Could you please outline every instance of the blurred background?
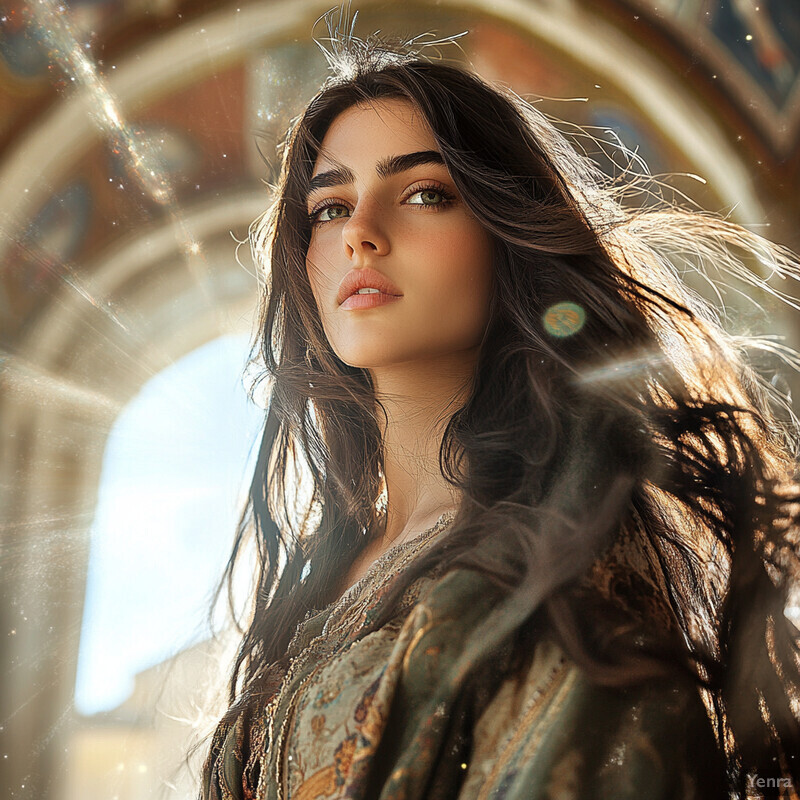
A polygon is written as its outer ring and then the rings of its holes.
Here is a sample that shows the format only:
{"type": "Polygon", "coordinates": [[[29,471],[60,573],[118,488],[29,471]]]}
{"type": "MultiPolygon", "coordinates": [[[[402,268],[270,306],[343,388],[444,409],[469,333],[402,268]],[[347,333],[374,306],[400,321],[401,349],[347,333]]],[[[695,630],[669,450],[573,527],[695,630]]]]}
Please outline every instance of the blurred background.
{"type": "MultiPolygon", "coordinates": [[[[238,1],[202,0],[10,0],[0,10],[0,662],[0,795],[41,800],[122,800],[195,797],[199,757],[183,762],[190,745],[208,734],[225,706],[224,687],[234,636],[211,640],[207,614],[213,589],[228,558],[266,402],[247,398],[246,369],[259,284],[245,244],[248,226],[267,206],[276,167],[276,146],[291,119],[327,75],[325,60],[311,37],[328,35],[318,18],[334,4],[329,0],[238,1]]],[[[534,101],[568,131],[577,123],[611,144],[618,139],[645,161],[653,174],[678,173],[671,183],[704,206],[798,251],[800,198],[800,5],[794,0],[527,0],[389,3],[358,1],[356,32],[468,34],[440,50],[534,101]]],[[[730,294],[722,297],[731,327],[798,346],[798,313],[768,298],[730,294]]],[[[628,162],[620,152],[580,136],[577,140],[612,175],[628,162]]],[[[797,380],[776,368],[772,377],[786,390],[797,380]]]]}

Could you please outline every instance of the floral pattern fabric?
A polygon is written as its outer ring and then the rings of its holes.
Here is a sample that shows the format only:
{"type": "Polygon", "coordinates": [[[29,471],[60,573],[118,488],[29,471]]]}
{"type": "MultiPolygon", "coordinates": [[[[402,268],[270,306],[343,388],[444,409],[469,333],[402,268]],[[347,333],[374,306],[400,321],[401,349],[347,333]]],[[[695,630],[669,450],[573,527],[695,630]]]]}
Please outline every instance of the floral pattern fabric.
{"type": "Polygon", "coordinates": [[[423,549],[445,532],[453,515],[444,515],[434,527],[410,543],[391,548],[338,602],[321,611],[312,611],[299,626],[289,647],[288,669],[266,676],[272,692],[259,710],[217,727],[203,772],[200,800],[418,800],[586,800],[590,798],[653,800],[664,798],[726,798],[724,775],[706,713],[697,691],[662,683],[621,690],[591,684],[553,641],[542,638],[524,670],[508,678],[512,647],[508,643],[497,647],[478,680],[470,679],[470,656],[480,644],[481,623],[500,600],[500,592],[481,574],[465,569],[423,576],[410,585],[389,624],[361,636],[392,579],[423,549]]]}

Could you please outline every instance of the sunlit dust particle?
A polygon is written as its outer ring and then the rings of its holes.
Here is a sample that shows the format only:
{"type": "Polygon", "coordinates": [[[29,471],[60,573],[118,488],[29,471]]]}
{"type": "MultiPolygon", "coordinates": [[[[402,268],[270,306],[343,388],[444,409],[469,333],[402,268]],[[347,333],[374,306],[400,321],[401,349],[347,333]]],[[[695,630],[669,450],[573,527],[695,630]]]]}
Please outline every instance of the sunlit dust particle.
{"type": "Polygon", "coordinates": [[[544,326],[548,333],[559,338],[566,338],[580,331],[585,322],[586,316],[582,307],[573,302],[565,301],[553,305],[546,310],[543,317],[544,326]]]}

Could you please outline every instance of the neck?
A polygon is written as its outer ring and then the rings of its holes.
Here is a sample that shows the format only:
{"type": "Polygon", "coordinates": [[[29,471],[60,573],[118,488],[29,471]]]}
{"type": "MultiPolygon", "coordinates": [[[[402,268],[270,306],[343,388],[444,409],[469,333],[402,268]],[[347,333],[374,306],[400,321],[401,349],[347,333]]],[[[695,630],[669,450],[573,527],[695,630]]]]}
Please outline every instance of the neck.
{"type": "Polygon", "coordinates": [[[387,417],[383,433],[384,457],[384,474],[388,496],[385,539],[392,543],[432,526],[443,512],[458,507],[459,493],[445,481],[440,469],[439,456],[443,434],[450,417],[464,402],[471,388],[477,350],[470,350],[441,357],[372,369],[377,398],[385,409],[387,417]]]}

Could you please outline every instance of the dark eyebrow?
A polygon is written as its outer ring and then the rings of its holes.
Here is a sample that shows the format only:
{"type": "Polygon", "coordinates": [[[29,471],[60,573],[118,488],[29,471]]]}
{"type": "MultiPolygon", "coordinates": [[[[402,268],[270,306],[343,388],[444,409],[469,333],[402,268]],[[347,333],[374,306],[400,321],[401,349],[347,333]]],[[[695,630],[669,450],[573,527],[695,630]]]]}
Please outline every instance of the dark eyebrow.
{"type": "MultiPolygon", "coordinates": [[[[376,171],[378,175],[385,179],[399,173],[421,165],[444,165],[444,160],[440,152],[432,150],[427,150],[389,157],[380,160],[376,165],[376,171]]],[[[343,166],[318,174],[310,179],[306,194],[306,198],[316,189],[332,187],[354,182],[354,173],[348,168],[343,166]]]]}

